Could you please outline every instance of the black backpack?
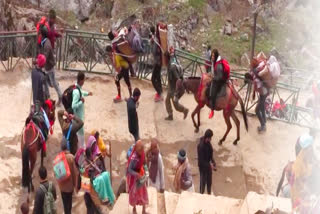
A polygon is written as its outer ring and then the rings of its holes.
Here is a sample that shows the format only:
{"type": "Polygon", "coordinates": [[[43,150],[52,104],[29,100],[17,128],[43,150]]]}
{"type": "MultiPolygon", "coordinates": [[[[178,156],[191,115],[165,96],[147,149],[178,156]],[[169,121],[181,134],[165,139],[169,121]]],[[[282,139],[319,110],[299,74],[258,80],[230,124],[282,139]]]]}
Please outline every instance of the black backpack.
{"type": "Polygon", "coordinates": [[[81,91],[79,87],[75,85],[72,85],[68,87],[64,92],[62,96],[62,102],[65,109],[68,113],[73,114],[72,104],[73,96],[72,98],[73,91],[74,89],[78,89],[80,94],[80,98],[79,100],[81,99],[82,95],[81,91]]]}

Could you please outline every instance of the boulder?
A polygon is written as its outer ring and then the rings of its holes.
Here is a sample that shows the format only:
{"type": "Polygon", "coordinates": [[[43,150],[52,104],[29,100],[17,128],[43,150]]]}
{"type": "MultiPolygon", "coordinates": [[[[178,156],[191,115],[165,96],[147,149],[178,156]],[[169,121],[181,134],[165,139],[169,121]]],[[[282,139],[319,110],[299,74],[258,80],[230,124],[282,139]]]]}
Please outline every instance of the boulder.
{"type": "Polygon", "coordinates": [[[85,21],[89,20],[89,18],[92,12],[94,11],[95,7],[95,1],[93,0],[77,0],[78,4],[78,8],[77,17],[81,22],[85,22],[85,21]]]}
{"type": "Polygon", "coordinates": [[[101,0],[103,1],[98,1],[96,5],[96,16],[98,17],[105,18],[109,18],[113,17],[111,15],[113,7],[114,1],[112,0],[101,0]]]}
{"type": "Polygon", "coordinates": [[[206,27],[210,26],[209,25],[208,19],[204,18],[202,20],[202,24],[206,27]]]}
{"type": "Polygon", "coordinates": [[[227,21],[224,26],[223,31],[224,34],[230,36],[232,35],[232,23],[229,21],[227,21]]]}
{"type": "Polygon", "coordinates": [[[240,40],[245,41],[245,42],[249,41],[249,37],[248,33],[244,33],[240,36],[240,40]]]}

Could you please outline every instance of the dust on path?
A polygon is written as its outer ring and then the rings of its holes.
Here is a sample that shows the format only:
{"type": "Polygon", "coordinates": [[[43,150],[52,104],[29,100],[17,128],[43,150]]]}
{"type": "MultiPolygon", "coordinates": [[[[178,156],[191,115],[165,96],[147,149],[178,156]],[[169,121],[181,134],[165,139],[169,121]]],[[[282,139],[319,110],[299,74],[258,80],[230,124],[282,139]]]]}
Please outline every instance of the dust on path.
{"type": "MultiPolygon", "coordinates": [[[[182,114],[174,112],[174,121],[170,122],[164,120],[166,113],[164,103],[153,103],[154,91],[150,83],[145,81],[133,80],[132,85],[143,90],[138,110],[141,136],[145,141],[156,136],[161,143],[161,152],[163,156],[166,169],[166,189],[170,190],[173,176],[171,169],[176,161],[176,153],[181,148],[186,148],[192,167],[192,172],[197,191],[199,180],[197,165],[196,145],[199,138],[208,127],[214,130],[213,145],[218,165],[218,171],[213,173],[213,190],[216,195],[220,195],[239,198],[243,198],[247,191],[251,190],[263,193],[274,193],[284,165],[294,158],[294,144],[297,138],[306,129],[275,121],[269,121],[267,133],[261,135],[257,134],[256,129],[258,122],[255,117],[249,117],[249,130],[248,134],[241,125],[241,140],[238,146],[233,146],[232,142],[236,137],[236,128],[232,129],[224,145],[220,147],[217,143],[224,133],[226,128],[221,113],[216,113],[213,120],[206,119],[210,110],[203,108],[201,117],[202,125],[199,133],[195,134],[190,115],[185,121],[182,114]]],[[[12,73],[8,72],[0,72],[0,88],[2,95],[0,102],[0,167],[2,171],[0,178],[0,197],[5,198],[0,203],[2,213],[12,213],[12,208],[18,212],[19,198],[21,194],[21,159],[19,137],[26,117],[29,111],[31,86],[30,73],[17,71],[12,73]]],[[[85,129],[87,133],[94,129],[100,130],[104,138],[112,141],[113,157],[113,169],[114,173],[113,186],[115,191],[125,171],[125,153],[133,140],[132,136],[128,133],[126,103],[113,104],[112,98],[117,94],[113,78],[109,76],[88,75],[88,79],[84,86],[86,90],[94,92],[94,96],[86,98],[85,107],[85,129]]],[[[52,160],[59,150],[59,142],[61,138],[61,129],[56,121],[53,137],[51,136],[48,142],[48,156],[45,163],[49,170],[49,174],[52,179],[52,160]]],[[[66,88],[74,82],[76,73],[64,72],[58,72],[58,78],[62,89],[66,88]]],[[[191,112],[196,105],[192,95],[186,95],[180,100],[191,112]]],[[[84,209],[83,198],[80,193],[75,200],[75,211],[84,209]]],[[[34,186],[38,186],[37,166],[34,175],[34,186]]],[[[128,95],[126,85],[122,84],[122,95],[128,95]]],[[[52,97],[56,98],[55,90],[51,90],[52,97]]],[[[61,210],[62,206],[59,195],[58,203],[61,210]]]]}

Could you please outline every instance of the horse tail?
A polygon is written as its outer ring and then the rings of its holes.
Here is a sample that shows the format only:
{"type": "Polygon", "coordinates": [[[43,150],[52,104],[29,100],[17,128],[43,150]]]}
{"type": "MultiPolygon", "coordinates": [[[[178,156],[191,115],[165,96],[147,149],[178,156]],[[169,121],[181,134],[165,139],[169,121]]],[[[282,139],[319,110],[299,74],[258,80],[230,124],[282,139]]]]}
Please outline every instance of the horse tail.
{"type": "Polygon", "coordinates": [[[22,155],[22,186],[24,187],[28,187],[29,189],[29,185],[31,181],[29,163],[29,152],[28,145],[25,144],[23,148],[22,155]]]}
{"type": "Polygon", "coordinates": [[[229,84],[229,85],[233,94],[239,101],[241,107],[241,111],[243,116],[243,118],[245,125],[246,131],[248,131],[248,120],[245,108],[245,106],[241,97],[237,91],[235,89],[233,85],[234,84],[229,84]]]}

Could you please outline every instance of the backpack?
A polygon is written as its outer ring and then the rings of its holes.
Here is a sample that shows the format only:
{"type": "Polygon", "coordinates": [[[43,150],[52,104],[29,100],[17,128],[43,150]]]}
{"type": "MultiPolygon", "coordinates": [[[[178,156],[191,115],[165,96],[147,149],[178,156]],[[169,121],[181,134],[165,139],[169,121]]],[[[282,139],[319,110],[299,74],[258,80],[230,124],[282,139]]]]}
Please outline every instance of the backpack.
{"type": "Polygon", "coordinates": [[[43,213],[46,214],[56,214],[57,212],[55,204],[55,200],[52,193],[52,182],[49,182],[49,186],[47,191],[46,187],[42,184],[40,184],[40,187],[41,189],[44,193],[45,194],[43,208],[43,213]]]}
{"type": "Polygon", "coordinates": [[[36,27],[37,31],[38,45],[40,45],[42,40],[41,31],[42,26],[46,26],[49,32],[49,29],[50,31],[49,24],[46,17],[44,15],[37,24],[36,27]]]}
{"type": "Polygon", "coordinates": [[[72,98],[73,91],[74,89],[78,89],[80,94],[80,96],[79,100],[81,99],[82,95],[81,91],[79,87],[75,85],[72,85],[68,87],[63,93],[62,98],[62,102],[64,107],[67,112],[72,114],[73,113],[72,104],[73,96],[72,98]]]}
{"type": "Polygon", "coordinates": [[[218,64],[222,64],[223,65],[224,73],[224,79],[227,80],[230,78],[230,66],[227,60],[223,59],[222,59],[216,63],[215,66],[215,70],[218,64]]]}
{"type": "Polygon", "coordinates": [[[55,177],[59,183],[64,181],[69,178],[71,174],[69,165],[67,161],[66,156],[64,152],[60,152],[55,158],[53,162],[53,169],[55,177]]]}

